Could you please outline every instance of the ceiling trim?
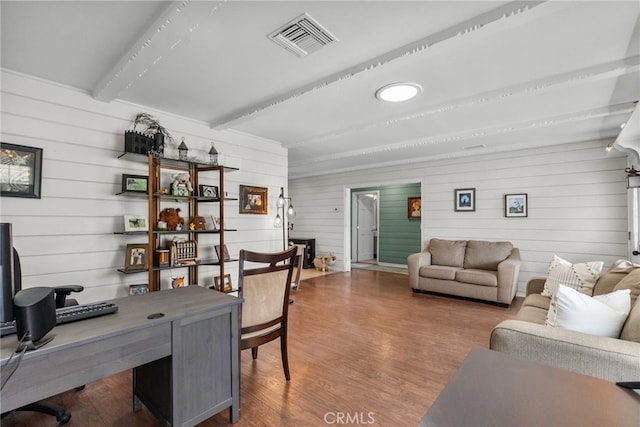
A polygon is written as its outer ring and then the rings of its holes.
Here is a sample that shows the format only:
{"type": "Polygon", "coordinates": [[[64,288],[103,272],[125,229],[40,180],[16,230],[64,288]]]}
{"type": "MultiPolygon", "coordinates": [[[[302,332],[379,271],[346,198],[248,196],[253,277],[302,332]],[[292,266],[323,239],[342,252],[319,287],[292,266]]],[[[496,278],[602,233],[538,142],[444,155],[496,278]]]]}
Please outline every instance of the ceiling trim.
{"type": "Polygon", "coordinates": [[[210,123],[211,127],[217,129],[227,128],[245,120],[258,113],[298,97],[352,77],[358,74],[376,69],[393,61],[407,56],[419,53],[435,45],[457,37],[462,37],[474,32],[490,24],[500,21],[504,22],[516,16],[523,14],[546,1],[515,1],[507,4],[421,39],[354,66],[328,76],[322,79],[276,96],[264,101],[230,113],[210,123]]]}

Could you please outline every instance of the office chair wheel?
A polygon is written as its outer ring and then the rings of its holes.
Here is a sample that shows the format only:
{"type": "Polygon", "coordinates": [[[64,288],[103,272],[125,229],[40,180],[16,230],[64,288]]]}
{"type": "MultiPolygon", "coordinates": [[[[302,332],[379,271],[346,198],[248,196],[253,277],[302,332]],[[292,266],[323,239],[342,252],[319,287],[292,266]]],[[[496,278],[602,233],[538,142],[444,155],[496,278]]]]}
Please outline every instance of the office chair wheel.
{"type": "Polygon", "coordinates": [[[57,415],[56,416],[57,421],[62,425],[67,423],[70,421],[71,417],[71,413],[67,412],[68,411],[63,411],[63,412],[57,415]]]}

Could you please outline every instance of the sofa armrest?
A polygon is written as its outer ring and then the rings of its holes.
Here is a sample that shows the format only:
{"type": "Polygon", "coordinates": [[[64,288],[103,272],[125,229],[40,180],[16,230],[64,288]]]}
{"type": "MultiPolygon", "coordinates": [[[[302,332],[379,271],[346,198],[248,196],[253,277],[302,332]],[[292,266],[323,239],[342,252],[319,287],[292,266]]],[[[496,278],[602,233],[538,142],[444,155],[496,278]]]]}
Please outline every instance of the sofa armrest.
{"type": "Polygon", "coordinates": [[[545,281],[546,283],[546,278],[542,277],[532,277],[527,283],[525,292],[526,296],[533,294],[539,294],[543,292],[545,281]]]}
{"type": "Polygon", "coordinates": [[[497,325],[491,333],[490,342],[490,348],[520,358],[611,381],[637,381],[640,377],[640,343],[613,338],[596,336],[554,327],[516,320],[506,320],[497,325]]]}
{"type": "Polygon", "coordinates": [[[521,263],[519,249],[513,248],[509,257],[498,264],[498,278],[497,276],[498,289],[497,302],[500,303],[510,305],[517,291],[517,287],[520,267],[521,263]]]}
{"type": "Polygon", "coordinates": [[[422,266],[426,266],[431,265],[431,254],[426,248],[423,252],[415,253],[409,255],[407,259],[408,265],[408,271],[409,281],[411,288],[415,289],[419,289],[418,283],[419,281],[419,271],[422,266]]]}

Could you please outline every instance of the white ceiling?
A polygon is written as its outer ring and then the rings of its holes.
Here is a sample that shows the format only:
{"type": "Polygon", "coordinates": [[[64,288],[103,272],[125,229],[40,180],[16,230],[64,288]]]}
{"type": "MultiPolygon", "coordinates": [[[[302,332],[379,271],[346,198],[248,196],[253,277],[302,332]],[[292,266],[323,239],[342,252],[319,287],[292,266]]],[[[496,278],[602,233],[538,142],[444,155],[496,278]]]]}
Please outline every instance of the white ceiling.
{"type": "Polygon", "coordinates": [[[103,102],[120,99],[204,121],[216,129],[232,129],[280,142],[289,149],[289,176],[293,178],[361,168],[562,143],[618,136],[620,125],[628,120],[640,95],[640,1],[557,1],[541,2],[425,1],[182,1],[172,2],[150,1],[1,1],[1,67],[84,89],[103,102]],[[266,36],[306,12],[339,40],[301,59],[282,48],[266,36]],[[373,96],[379,87],[398,81],[418,82],[424,89],[419,97],[402,104],[381,103],[373,96]]]}

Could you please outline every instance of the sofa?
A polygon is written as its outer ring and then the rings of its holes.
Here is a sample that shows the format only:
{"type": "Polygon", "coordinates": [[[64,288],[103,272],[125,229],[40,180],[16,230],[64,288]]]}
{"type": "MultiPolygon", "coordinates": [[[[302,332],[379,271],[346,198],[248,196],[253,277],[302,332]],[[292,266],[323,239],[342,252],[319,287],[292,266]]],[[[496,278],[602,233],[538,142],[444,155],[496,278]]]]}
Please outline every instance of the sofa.
{"type": "Polygon", "coordinates": [[[520,267],[520,252],[509,242],[495,242],[471,240],[449,240],[432,238],[423,252],[408,255],[408,269],[409,283],[413,292],[420,292],[444,294],[493,302],[502,306],[510,306],[516,294],[520,267]]]}
{"type": "Polygon", "coordinates": [[[489,345],[491,349],[512,355],[524,359],[611,381],[640,381],[640,297],[640,268],[630,267],[628,262],[622,263],[618,262],[598,278],[593,289],[593,296],[608,294],[618,290],[630,289],[631,308],[619,337],[600,336],[547,325],[546,322],[551,303],[551,297],[542,295],[546,278],[531,278],[526,285],[526,297],[515,319],[502,321],[492,330],[489,345]]]}

